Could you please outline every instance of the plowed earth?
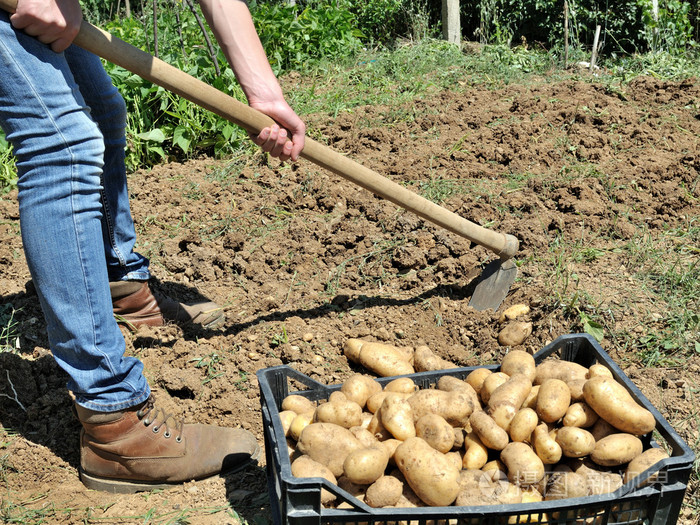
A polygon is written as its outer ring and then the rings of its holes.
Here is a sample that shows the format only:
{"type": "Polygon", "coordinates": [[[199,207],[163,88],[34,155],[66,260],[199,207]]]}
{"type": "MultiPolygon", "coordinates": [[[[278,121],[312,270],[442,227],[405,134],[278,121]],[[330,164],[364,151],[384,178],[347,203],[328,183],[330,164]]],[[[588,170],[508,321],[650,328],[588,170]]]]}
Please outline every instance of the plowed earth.
{"type": "MultiPolygon", "coordinates": [[[[411,346],[423,344],[461,367],[497,362],[509,349],[498,344],[499,312],[475,310],[467,305],[483,264],[495,257],[490,252],[428,223],[307,162],[285,166],[259,155],[238,164],[206,160],[162,166],[130,175],[132,209],[139,235],[138,250],[150,257],[157,288],[185,302],[202,295],[227,307],[225,326],[211,331],[173,326],[124,332],[128,352],[141,357],[156,396],[168,409],[187,420],[244,427],[264,440],[256,370],[285,363],[323,383],[336,384],[360,369],[342,356],[342,343],[351,336],[411,346]]],[[[697,334],[688,334],[688,350],[644,368],[637,349],[626,346],[666,327],[666,306],[637,274],[641,269],[630,247],[657,242],[663,258],[698,252],[681,236],[669,243],[669,232],[698,228],[700,161],[700,85],[694,80],[670,84],[644,77],[613,90],[585,79],[543,80],[500,88],[464,87],[458,92],[436,92],[402,108],[362,107],[333,119],[322,114],[308,117],[310,129],[335,149],[415,191],[434,196],[447,195],[442,205],[475,222],[520,238],[520,274],[503,305],[529,304],[533,333],[518,348],[535,352],[562,334],[582,331],[580,311],[598,315],[605,331],[604,348],[691,446],[697,446],[699,359],[689,357],[697,334]]],[[[270,516],[264,464],[231,478],[208,480],[149,495],[109,495],[84,489],[78,477],[78,425],[71,413],[65,375],[52,360],[45,333],[45,324],[22,252],[15,192],[0,199],[0,303],[14,307],[15,350],[0,354],[0,422],[5,429],[0,444],[4,518],[15,517],[21,504],[25,523],[211,523],[266,522],[270,516]],[[228,501],[238,514],[224,511],[228,501]]],[[[693,482],[687,492],[681,523],[696,523],[697,488],[693,482]]]]}

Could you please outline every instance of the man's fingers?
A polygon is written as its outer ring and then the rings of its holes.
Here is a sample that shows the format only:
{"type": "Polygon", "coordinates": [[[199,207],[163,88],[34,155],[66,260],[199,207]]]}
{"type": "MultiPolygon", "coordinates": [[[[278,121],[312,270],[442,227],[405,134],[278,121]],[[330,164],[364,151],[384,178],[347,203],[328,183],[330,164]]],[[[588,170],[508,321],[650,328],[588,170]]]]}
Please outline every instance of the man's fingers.
{"type": "Polygon", "coordinates": [[[263,129],[257,136],[253,136],[253,141],[265,151],[283,161],[292,160],[297,161],[304,146],[304,133],[297,133],[290,139],[289,132],[285,129],[275,124],[271,126],[263,129]]]}
{"type": "Polygon", "coordinates": [[[61,38],[51,42],[51,48],[55,53],[60,53],[64,51],[72,44],[73,38],[61,38]]]}

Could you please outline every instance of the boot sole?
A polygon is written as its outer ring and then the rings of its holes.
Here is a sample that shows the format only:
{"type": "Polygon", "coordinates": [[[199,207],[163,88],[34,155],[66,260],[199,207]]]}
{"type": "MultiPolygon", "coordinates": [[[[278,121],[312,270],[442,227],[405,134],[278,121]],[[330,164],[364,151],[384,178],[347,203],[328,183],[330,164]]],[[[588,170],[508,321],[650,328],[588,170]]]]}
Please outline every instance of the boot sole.
{"type": "Polygon", "coordinates": [[[248,460],[226,470],[207,477],[194,480],[185,480],[173,482],[155,482],[128,480],[98,477],[88,474],[79,467],[79,473],[80,479],[84,486],[89,489],[116,494],[129,494],[174,488],[190,481],[201,481],[218,477],[223,477],[240,471],[257,463],[262,451],[259,447],[248,460]]]}

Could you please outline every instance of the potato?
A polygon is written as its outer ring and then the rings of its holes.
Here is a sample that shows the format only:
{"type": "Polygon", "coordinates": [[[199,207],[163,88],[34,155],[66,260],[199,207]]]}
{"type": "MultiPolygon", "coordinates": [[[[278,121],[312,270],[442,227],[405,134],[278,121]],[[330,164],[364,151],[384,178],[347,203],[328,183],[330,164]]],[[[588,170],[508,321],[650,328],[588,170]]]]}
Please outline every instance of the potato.
{"type": "Polygon", "coordinates": [[[537,398],[539,394],[540,385],[533,385],[527,397],[521,406],[521,408],[530,408],[534,410],[536,409],[537,398]]]}
{"type": "Polygon", "coordinates": [[[541,460],[529,445],[519,442],[510,442],[502,451],[500,455],[501,460],[505,464],[509,481],[518,486],[529,486],[537,483],[544,477],[545,471],[543,462],[541,460]]]}
{"type": "Polygon", "coordinates": [[[336,402],[343,403],[348,401],[348,399],[346,395],[341,391],[340,390],[336,390],[336,391],[331,392],[327,400],[328,401],[321,401],[321,403],[328,402],[336,402]]]}
{"type": "Polygon", "coordinates": [[[282,401],[281,407],[283,411],[290,410],[298,414],[306,413],[315,410],[316,406],[314,403],[307,398],[297,394],[293,394],[285,397],[282,401]]]}
{"type": "Polygon", "coordinates": [[[536,364],[533,356],[527,352],[520,350],[512,350],[503,357],[501,364],[500,371],[510,376],[512,376],[517,373],[524,374],[529,380],[531,384],[534,380],[536,375],[536,364]]]}
{"type": "Polygon", "coordinates": [[[449,452],[452,448],[454,444],[454,429],[443,417],[437,414],[427,414],[418,419],[415,425],[415,435],[423,439],[432,447],[443,454],[449,452]]]}
{"type": "Polygon", "coordinates": [[[565,382],[555,378],[545,380],[541,385],[537,396],[536,411],[541,420],[548,423],[556,422],[564,416],[570,404],[571,397],[569,388],[565,382]]]}
{"type": "Polygon", "coordinates": [[[484,472],[489,472],[491,471],[496,472],[500,472],[506,480],[507,476],[505,475],[506,467],[501,461],[497,459],[498,460],[493,460],[489,461],[480,469],[484,472]]]}
{"type": "Polygon", "coordinates": [[[285,436],[289,436],[289,432],[291,424],[294,419],[297,415],[294,411],[288,410],[284,410],[279,413],[280,420],[285,436]]]}
{"type": "Polygon", "coordinates": [[[481,389],[486,378],[492,374],[492,370],[485,368],[477,368],[468,374],[465,380],[475,391],[478,394],[480,394],[481,389]]]}
{"type": "Polygon", "coordinates": [[[556,441],[560,446],[564,456],[572,458],[578,458],[589,455],[595,447],[596,443],[591,433],[582,428],[574,427],[563,427],[557,430],[556,437],[556,441]]]}
{"type": "Polygon", "coordinates": [[[422,501],[431,506],[446,506],[453,503],[459,492],[459,470],[442,454],[433,449],[430,445],[420,438],[416,437],[408,439],[398,446],[394,455],[397,466],[405,478],[409,486],[422,501]]]}
{"type": "Polygon", "coordinates": [[[394,459],[393,457],[396,449],[403,441],[394,438],[390,438],[379,442],[380,444],[385,450],[389,459],[389,464],[395,465],[394,459]]]}
{"type": "Polygon", "coordinates": [[[390,507],[397,504],[402,494],[404,483],[395,477],[390,475],[386,475],[379,478],[371,485],[367,489],[365,497],[365,503],[371,507],[376,508],[390,507]]]}
{"type": "Polygon", "coordinates": [[[461,449],[464,445],[464,441],[467,434],[467,430],[462,427],[453,427],[453,434],[454,438],[453,449],[461,449]]]}
{"type": "Polygon", "coordinates": [[[546,379],[558,379],[567,383],[576,380],[587,380],[588,369],[574,362],[555,359],[548,359],[538,364],[536,368],[536,374],[534,382],[535,385],[544,383],[546,379]]]}
{"type": "Polygon", "coordinates": [[[376,446],[380,444],[380,442],[375,435],[370,432],[367,428],[360,426],[354,426],[349,428],[352,434],[361,442],[363,446],[367,448],[376,446]]]}
{"type": "Polygon", "coordinates": [[[374,394],[368,398],[366,405],[366,409],[373,414],[377,412],[384,401],[390,394],[399,396],[404,399],[408,399],[414,393],[403,393],[394,391],[384,390],[384,391],[374,394]]]}
{"type": "Polygon", "coordinates": [[[520,345],[531,335],[533,327],[533,322],[512,321],[506,325],[498,334],[497,339],[500,345],[508,347],[520,345]]]}
{"type": "Polygon", "coordinates": [[[349,400],[353,401],[363,408],[366,406],[367,399],[374,394],[382,391],[381,385],[371,377],[363,374],[354,374],[341,385],[341,390],[349,400]]]}
{"type": "Polygon", "coordinates": [[[461,470],[463,461],[460,451],[454,450],[455,451],[450,451],[444,454],[445,456],[451,463],[456,469],[461,470]]]}
{"type": "Polygon", "coordinates": [[[562,423],[565,426],[584,428],[588,428],[594,425],[599,418],[598,414],[585,402],[577,402],[571,404],[563,418],[562,423]]]}
{"type": "Polygon", "coordinates": [[[449,392],[433,389],[425,389],[417,392],[407,399],[413,410],[414,421],[416,421],[425,414],[433,413],[441,415],[444,418],[453,426],[463,426],[468,423],[469,417],[474,409],[473,401],[469,395],[463,391],[457,390],[449,392]]]}
{"type": "Polygon", "coordinates": [[[412,356],[407,350],[391,345],[383,343],[362,341],[358,339],[348,339],[343,347],[344,354],[348,359],[359,364],[378,375],[384,377],[411,374],[415,372],[414,368],[411,362],[412,356]]]}
{"type": "Polygon", "coordinates": [[[495,450],[503,450],[509,441],[509,437],[507,433],[504,429],[497,425],[495,421],[486,413],[482,411],[477,411],[472,414],[469,421],[473,430],[486,447],[495,450]]]}
{"type": "Polygon", "coordinates": [[[350,481],[359,485],[365,485],[373,483],[383,475],[387,467],[389,459],[383,447],[372,447],[370,448],[363,448],[354,450],[348,453],[343,463],[343,472],[345,477],[350,481]]]}
{"type": "Polygon", "coordinates": [[[494,372],[485,378],[480,391],[479,395],[484,405],[488,405],[489,400],[492,392],[501,385],[510,379],[510,376],[502,372],[494,372]]]}
{"type": "Polygon", "coordinates": [[[593,436],[596,441],[598,441],[604,437],[611,434],[618,433],[618,430],[603,419],[599,417],[599,418],[589,430],[593,436]]]}
{"type": "Polygon", "coordinates": [[[378,413],[384,427],[390,432],[393,437],[402,441],[416,435],[416,430],[414,424],[413,410],[408,401],[398,394],[390,393],[384,400],[378,413]]]}
{"type": "Polygon", "coordinates": [[[455,364],[438,356],[426,345],[422,345],[415,348],[414,353],[414,367],[417,372],[434,371],[456,368],[455,364]]]}
{"type": "Polygon", "coordinates": [[[516,414],[512,420],[508,430],[510,437],[513,442],[524,442],[529,441],[532,434],[539,422],[537,414],[532,408],[521,408],[516,414]]]}
{"type": "Polygon", "coordinates": [[[643,449],[643,444],[639,438],[629,433],[620,433],[607,436],[596,442],[595,447],[590,455],[591,460],[595,463],[602,466],[618,466],[629,462],[642,453],[643,449]]]}
{"type": "Polygon", "coordinates": [[[485,465],[488,460],[488,449],[474,432],[469,432],[464,440],[465,452],[462,461],[462,468],[467,469],[479,469],[485,465]]]}
{"type": "Polygon", "coordinates": [[[573,471],[583,476],[586,480],[589,495],[600,495],[613,492],[620,488],[623,484],[623,479],[621,475],[615,472],[605,471],[600,470],[588,458],[584,459],[573,460],[577,463],[570,465],[573,471]]]}
{"type": "Polygon", "coordinates": [[[362,409],[360,405],[353,401],[348,400],[340,391],[333,393],[328,402],[322,403],[316,407],[314,414],[314,421],[321,422],[332,423],[347,428],[360,425],[362,421],[362,409]]]}
{"type": "Polygon", "coordinates": [[[600,377],[598,376],[613,378],[612,371],[611,373],[610,369],[603,365],[598,363],[597,363],[588,368],[587,380],[595,377],[600,377]]]}
{"type": "Polygon", "coordinates": [[[574,472],[556,472],[549,476],[545,497],[546,501],[558,500],[571,498],[584,497],[588,495],[588,489],[585,477],[574,472]]]}
{"type": "Polygon", "coordinates": [[[514,320],[519,317],[528,314],[530,311],[530,307],[525,304],[515,304],[505,309],[499,318],[499,323],[503,323],[507,320],[514,320]]]}
{"type": "MultiPolygon", "coordinates": [[[[546,514],[541,512],[535,512],[531,514],[525,514],[509,517],[508,524],[511,525],[515,525],[533,523],[546,523],[548,519],[546,514]]],[[[531,486],[522,491],[522,503],[538,503],[543,501],[543,496],[535,487],[531,486]]]]}
{"type": "Polygon", "coordinates": [[[495,503],[505,505],[522,503],[522,489],[518,486],[510,482],[503,480],[494,482],[495,489],[493,495],[495,498],[495,503]]]}
{"type": "Polygon", "coordinates": [[[364,501],[364,499],[367,487],[366,485],[362,485],[351,482],[346,476],[342,475],[343,476],[338,477],[338,486],[359,500],[364,501]]]}
{"type": "Polygon", "coordinates": [[[381,409],[374,414],[370,420],[369,424],[367,426],[367,430],[374,435],[377,440],[382,441],[393,437],[391,433],[385,428],[381,420],[381,409]]]}
{"type": "Polygon", "coordinates": [[[458,390],[467,394],[473,405],[475,410],[480,409],[481,405],[480,398],[472,386],[465,381],[453,376],[449,376],[445,375],[445,376],[440,377],[437,383],[437,389],[449,392],[458,390]]]}
{"type": "Polygon", "coordinates": [[[505,382],[499,386],[490,394],[488,404],[488,410],[489,414],[499,426],[507,431],[511,422],[530,392],[532,385],[528,377],[520,373],[516,373],[505,382]]]}
{"type": "MultiPolygon", "coordinates": [[[[319,477],[324,479],[337,486],[337,479],[327,467],[305,455],[300,456],[291,463],[291,472],[294,477],[301,478],[319,477]]],[[[325,505],[335,500],[336,496],[323,487],[321,490],[321,503],[325,505]]]]}
{"type": "Polygon", "coordinates": [[[343,464],[348,454],[353,451],[364,448],[358,439],[346,428],[330,423],[311,423],[302,430],[296,448],[302,453],[308,455],[312,459],[328,467],[337,478],[343,473],[343,464]]]}
{"type": "Polygon", "coordinates": [[[460,477],[460,491],[454,505],[463,506],[473,506],[503,504],[511,504],[520,503],[522,498],[520,489],[506,480],[493,480],[488,474],[478,470],[470,470],[461,470],[460,477]]]}
{"type": "Polygon", "coordinates": [[[551,465],[559,462],[562,456],[563,452],[560,446],[553,437],[550,436],[548,427],[546,423],[540,423],[535,429],[531,437],[533,448],[538,456],[543,462],[545,464],[551,465]]]}
{"type": "Polygon", "coordinates": [[[289,436],[298,441],[301,434],[305,427],[313,422],[314,415],[315,409],[310,412],[299,414],[294,418],[290,424],[289,432],[289,436]]]}
{"type": "Polygon", "coordinates": [[[576,379],[567,382],[570,392],[572,402],[579,402],[584,400],[583,387],[587,380],[583,379],[576,379]]]}
{"type": "Polygon", "coordinates": [[[393,392],[405,394],[412,394],[419,389],[411,377],[402,377],[393,380],[386,384],[384,388],[384,392],[393,392]]]}
{"type": "Polygon", "coordinates": [[[360,426],[363,428],[367,429],[371,420],[373,416],[373,414],[369,412],[363,411],[362,415],[361,416],[361,421],[360,426]]]}
{"type": "Polygon", "coordinates": [[[620,431],[636,435],[642,435],[651,432],[656,426],[655,418],[651,412],[638,404],[632,397],[624,386],[612,378],[601,376],[589,379],[585,384],[583,390],[585,400],[588,404],[598,415],[620,431]]]}
{"type": "Polygon", "coordinates": [[[488,505],[494,503],[493,494],[495,490],[494,484],[492,479],[488,474],[476,469],[466,469],[460,470],[459,485],[459,492],[454,505],[462,506],[469,505],[467,506],[488,505]]]}
{"type": "MultiPolygon", "coordinates": [[[[630,461],[624,474],[624,482],[627,483],[660,461],[669,457],[669,456],[663,449],[651,447],[630,461]]],[[[649,476],[640,486],[645,486],[655,482],[658,477],[658,472],[649,476]]]]}

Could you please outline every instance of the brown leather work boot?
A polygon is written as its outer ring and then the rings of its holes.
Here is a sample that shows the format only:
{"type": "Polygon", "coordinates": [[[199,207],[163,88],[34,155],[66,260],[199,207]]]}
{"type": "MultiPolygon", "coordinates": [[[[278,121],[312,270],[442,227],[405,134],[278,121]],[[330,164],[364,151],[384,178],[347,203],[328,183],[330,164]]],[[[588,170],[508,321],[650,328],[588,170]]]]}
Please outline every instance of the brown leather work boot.
{"type": "Polygon", "coordinates": [[[153,395],[140,408],[136,407],[118,412],[104,413],[92,411],[76,405],[76,412],[82,425],[80,449],[80,473],[82,484],[91,489],[117,493],[131,493],[167,488],[186,482],[234,472],[255,462],[260,454],[260,448],[254,436],[246,430],[198,424],[184,424],[155,406],[153,395]]]}
{"type": "Polygon", "coordinates": [[[171,323],[183,325],[188,324],[196,324],[206,328],[214,328],[222,324],[225,319],[223,309],[215,303],[210,301],[189,305],[184,304],[165,296],[152,292],[147,281],[120,281],[110,283],[114,314],[118,322],[124,324],[134,331],[141,325],[156,326],[161,326],[171,323]]]}

